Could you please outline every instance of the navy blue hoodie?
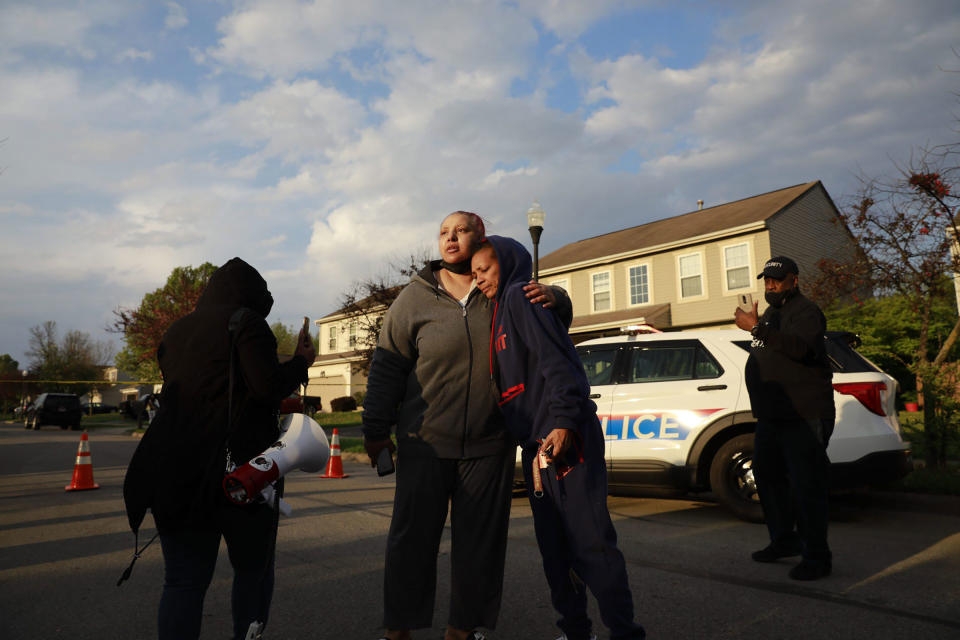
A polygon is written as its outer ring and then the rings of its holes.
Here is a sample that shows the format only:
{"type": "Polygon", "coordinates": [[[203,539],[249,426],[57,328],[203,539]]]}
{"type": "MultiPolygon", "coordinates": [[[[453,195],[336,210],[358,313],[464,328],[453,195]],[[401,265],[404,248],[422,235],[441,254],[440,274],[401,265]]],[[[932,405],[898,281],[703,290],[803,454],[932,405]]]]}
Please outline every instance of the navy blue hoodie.
{"type": "Polygon", "coordinates": [[[589,446],[595,432],[602,437],[596,415],[596,406],[589,398],[590,388],[577,353],[565,326],[555,313],[539,304],[530,304],[522,290],[531,278],[531,256],[520,243],[510,238],[495,236],[487,236],[499,262],[499,279],[491,340],[491,372],[497,369],[501,395],[500,406],[507,420],[508,431],[525,447],[536,446],[537,440],[543,439],[555,428],[573,429],[581,443],[589,446]],[[499,367],[494,367],[494,356],[499,367]]]}

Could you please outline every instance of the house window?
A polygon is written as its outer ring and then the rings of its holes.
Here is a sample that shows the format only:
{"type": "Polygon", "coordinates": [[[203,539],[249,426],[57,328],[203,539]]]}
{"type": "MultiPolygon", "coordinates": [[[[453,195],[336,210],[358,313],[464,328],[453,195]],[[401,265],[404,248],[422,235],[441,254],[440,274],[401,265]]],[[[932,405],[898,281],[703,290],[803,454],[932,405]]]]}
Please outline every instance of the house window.
{"type": "Polygon", "coordinates": [[[724,261],[725,265],[727,289],[732,290],[750,287],[749,258],[747,243],[724,247],[724,261]]]}
{"type": "Polygon", "coordinates": [[[357,342],[357,322],[353,322],[349,324],[348,333],[348,346],[355,349],[357,342]]]}
{"type": "Polygon", "coordinates": [[[568,281],[565,279],[559,279],[561,280],[556,280],[550,283],[550,285],[564,289],[566,291],[568,291],[568,281]]]}
{"type": "Polygon", "coordinates": [[[597,273],[592,275],[593,299],[593,312],[608,311],[611,307],[610,284],[610,272],[597,273]]]}
{"type": "Polygon", "coordinates": [[[331,352],[337,350],[337,328],[335,325],[331,325],[328,330],[328,348],[331,352]]]}
{"type": "Polygon", "coordinates": [[[703,294],[702,267],[700,254],[692,254],[678,257],[680,277],[681,298],[686,298],[702,296],[703,294]]]}
{"type": "Polygon", "coordinates": [[[629,277],[629,289],[630,305],[636,305],[645,304],[649,303],[650,298],[649,294],[648,265],[644,264],[630,267],[628,271],[629,277]]]}

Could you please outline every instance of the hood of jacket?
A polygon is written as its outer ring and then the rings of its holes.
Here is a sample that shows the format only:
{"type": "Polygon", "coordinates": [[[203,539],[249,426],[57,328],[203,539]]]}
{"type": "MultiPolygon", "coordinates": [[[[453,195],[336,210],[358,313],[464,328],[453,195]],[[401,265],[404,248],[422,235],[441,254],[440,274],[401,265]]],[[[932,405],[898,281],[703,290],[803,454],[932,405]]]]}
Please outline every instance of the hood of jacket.
{"type": "Polygon", "coordinates": [[[486,239],[495,251],[499,265],[499,281],[495,298],[499,302],[509,285],[516,283],[527,284],[532,277],[532,260],[530,254],[522,244],[512,238],[494,235],[490,235],[486,239]]]}
{"type": "Polygon", "coordinates": [[[256,269],[238,257],[234,257],[216,270],[211,277],[209,283],[198,300],[197,308],[214,305],[249,308],[265,318],[269,314],[274,301],[265,281],[256,269]]]}

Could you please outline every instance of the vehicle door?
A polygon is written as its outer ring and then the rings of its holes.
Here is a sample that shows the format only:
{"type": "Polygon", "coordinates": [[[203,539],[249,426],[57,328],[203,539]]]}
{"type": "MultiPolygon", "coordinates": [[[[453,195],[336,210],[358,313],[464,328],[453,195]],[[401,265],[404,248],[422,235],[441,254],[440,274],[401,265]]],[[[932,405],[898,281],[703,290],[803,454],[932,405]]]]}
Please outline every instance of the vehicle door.
{"type": "MultiPolygon", "coordinates": [[[[606,433],[605,421],[611,409],[617,368],[617,358],[621,351],[621,345],[616,343],[582,346],[576,347],[587,378],[591,386],[590,398],[597,406],[597,412],[606,433]]],[[[609,446],[604,451],[609,469],[611,452],[609,446]]]]}
{"type": "Polygon", "coordinates": [[[620,383],[613,388],[606,430],[614,480],[618,484],[658,485],[671,482],[670,476],[679,472],[686,463],[688,450],[700,430],[721,413],[734,410],[739,392],[739,373],[726,369],[702,342],[696,339],[640,341],[625,346],[621,356],[620,383]]]}

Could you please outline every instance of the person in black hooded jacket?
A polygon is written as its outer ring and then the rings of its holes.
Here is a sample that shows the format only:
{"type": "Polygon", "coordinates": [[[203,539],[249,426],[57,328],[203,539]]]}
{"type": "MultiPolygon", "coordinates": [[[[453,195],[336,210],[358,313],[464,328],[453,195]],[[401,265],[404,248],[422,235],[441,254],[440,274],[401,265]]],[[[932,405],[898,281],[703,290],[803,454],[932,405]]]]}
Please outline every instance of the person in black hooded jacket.
{"type": "Polygon", "coordinates": [[[226,540],[234,575],[232,602],[235,638],[245,638],[252,623],[266,624],[273,587],[273,553],[276,536],[276,512],[264,502],[239,507],[229,502],[220,486],[229,460],[239,467],[272,444],[279,436],[277,416],[280,402],[307,379],[307,369],[316,356],[309,334],[302,330],[294,358],[282,364],[278,361],[276,340],[265,319],[274,301],[258,271],[239,258],[233,258],[214,272],[194,311],[174,322],[163,336],[157,355],[163,379],[158,412],[132,457],[124,482],[124,497],[130,526],[136,534],[148,509],[152,512],[162,546],[165,565],[165,580],[159,608],[159,639],[199,637],[204,595],[213,575],[221,536],[226,540]]]}
{"type": "Polygon", "coordinates": [[[535,531],[554,608],[561,616],[557,623],[563,633],[558,640],[594,640],[583,587],[571,576],[576,575],[595,595],[602,620],[614,639],[645,638],[644,628],[634,621],[634,608],[623,556],[616,545],[617,537],[606,505],[607,489],[604,438],[594,403],[589,399],[590,387],[579,358],[565,326],[550,312],[526,303],[522,287],[531,275],[531,258],[525,247],[511,238],[488,236],[488,241],[473,255],[472,264],[478,287],[487,298],[496,301],[492,324],[490,364],[491,374],[496,374],[501,394],[500,404],[510,433],[522,447],[522,464],[534,521],[535,531]]]}

